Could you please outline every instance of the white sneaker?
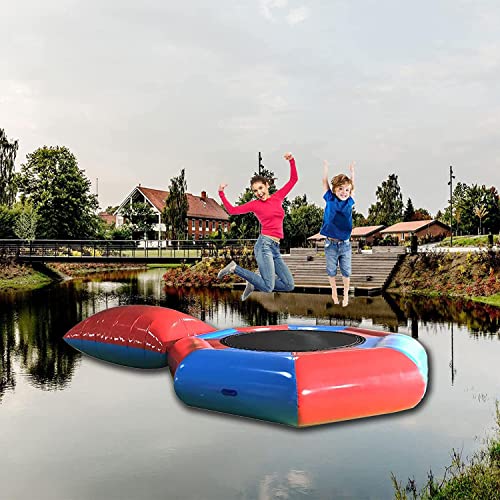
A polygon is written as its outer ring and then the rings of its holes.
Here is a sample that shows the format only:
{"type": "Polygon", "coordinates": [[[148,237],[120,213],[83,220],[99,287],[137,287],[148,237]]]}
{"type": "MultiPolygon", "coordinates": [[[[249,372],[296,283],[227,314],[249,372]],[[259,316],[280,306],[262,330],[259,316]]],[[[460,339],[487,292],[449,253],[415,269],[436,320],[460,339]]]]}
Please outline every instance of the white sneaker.
{"type": "Polygon", "coordinates": [[[219,272],[217,276],[218,279],[222,279],[225,276],[231,273],[233,273],[236,267],[236,262],[232,261],[222,269],[219,272]]]}
{"type": "Polygon", "coordinates": [[[242,301],[245,301],[254,290],[256,288],[249,282],[247,282],[246,286],[242,295],[241,298],[242,301]]]}

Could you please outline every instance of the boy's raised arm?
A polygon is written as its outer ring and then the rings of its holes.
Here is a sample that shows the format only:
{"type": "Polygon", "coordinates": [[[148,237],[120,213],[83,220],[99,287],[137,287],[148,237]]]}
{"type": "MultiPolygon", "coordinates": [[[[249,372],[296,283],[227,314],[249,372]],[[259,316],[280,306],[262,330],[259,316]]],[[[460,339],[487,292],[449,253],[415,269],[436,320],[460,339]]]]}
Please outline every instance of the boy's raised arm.
{"type": "Polygon", "coordinates": [[[355,163],[353,160],[349,166],[350,177],[352,182],[353,189],[351,195],[354,191],[355,179],[355,163]]]}
{"type": "Polygon", "coordinates": [[[329,164],[327,160],[324,160],[323,165],[323,173],[322,182],[324,190],[324,192],[329,191],[330,189],[328,175],[328,170],[329,164]]]}

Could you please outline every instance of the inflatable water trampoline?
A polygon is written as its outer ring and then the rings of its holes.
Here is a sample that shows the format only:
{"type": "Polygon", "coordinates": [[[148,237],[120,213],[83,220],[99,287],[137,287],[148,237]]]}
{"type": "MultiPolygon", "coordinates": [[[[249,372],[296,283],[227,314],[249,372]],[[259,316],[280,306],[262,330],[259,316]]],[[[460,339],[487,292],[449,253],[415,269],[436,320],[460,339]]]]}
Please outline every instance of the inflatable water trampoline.
{"type": "Polygon", "coordinates": [[[186,405],[301,427],[396,412],[416,407],[426,392],[428,368],[426,352],[418,341],[405,335],[344,326],[314,326],[286,325],[234,328],[217,330],[200,320],[174,310],[155,306],[120,306],[97,313],[73,327],[64,337],[66,342],[82,352],[104,360],[132,367],[149,368],[169,367],[174,379],[174,391],[186,405]]]}

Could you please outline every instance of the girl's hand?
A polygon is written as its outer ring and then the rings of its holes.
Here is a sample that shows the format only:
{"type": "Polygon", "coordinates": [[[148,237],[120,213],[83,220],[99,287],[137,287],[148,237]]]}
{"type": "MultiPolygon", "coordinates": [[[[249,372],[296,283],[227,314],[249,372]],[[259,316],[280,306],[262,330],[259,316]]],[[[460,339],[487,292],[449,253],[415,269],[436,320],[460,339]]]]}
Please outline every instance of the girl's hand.
{"type": "Polygon", "coordinates": [[[219,186],[218,191],[224,191],[225,187],[229,184],[223,183],[222,182],[219,186]]]}
{"type": "Polygon", "coordinates": [[[324,160],[323,163],[323,169],[324,177],[328,177],[329,162],[326,160],[324,160]]]}
{"type": "Polygon", "coordinates": [[[288,152],[284,154],[284,158],[289,161],[293,159],[293,155],[289,152],[288,152]]]}

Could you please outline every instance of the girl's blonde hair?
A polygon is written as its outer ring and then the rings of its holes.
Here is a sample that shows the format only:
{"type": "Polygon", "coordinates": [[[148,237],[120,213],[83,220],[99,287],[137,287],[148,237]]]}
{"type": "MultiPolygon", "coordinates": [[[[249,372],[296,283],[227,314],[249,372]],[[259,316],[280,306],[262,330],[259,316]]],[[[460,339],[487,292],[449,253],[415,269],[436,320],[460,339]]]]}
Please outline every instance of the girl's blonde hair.
{"type": "Polygon", "coordinates": [[[351,186],[351,191],[355,190],[354,189],[354,185],[353,182],[349,177],[344,174],[338,174],[332,178],[331,183],[332,190],[334,193],[336,189],[341,186],[345,184],[350,184],[351,186]]]}

